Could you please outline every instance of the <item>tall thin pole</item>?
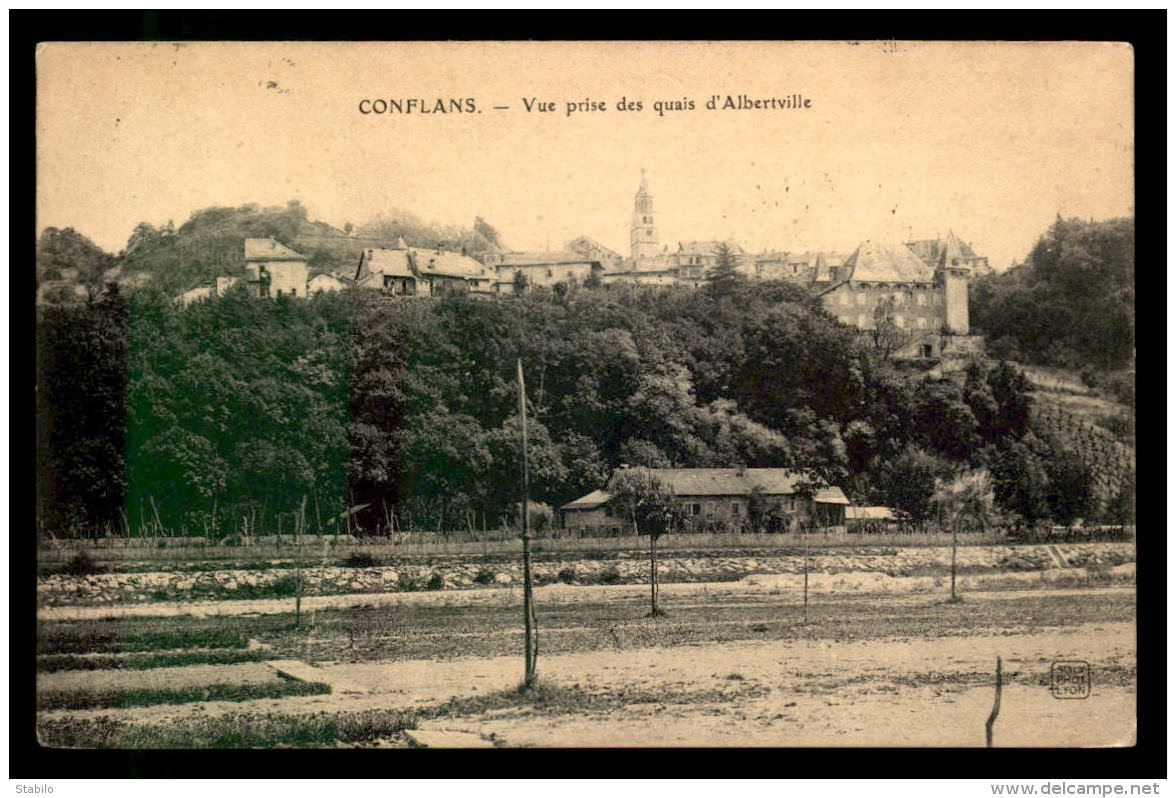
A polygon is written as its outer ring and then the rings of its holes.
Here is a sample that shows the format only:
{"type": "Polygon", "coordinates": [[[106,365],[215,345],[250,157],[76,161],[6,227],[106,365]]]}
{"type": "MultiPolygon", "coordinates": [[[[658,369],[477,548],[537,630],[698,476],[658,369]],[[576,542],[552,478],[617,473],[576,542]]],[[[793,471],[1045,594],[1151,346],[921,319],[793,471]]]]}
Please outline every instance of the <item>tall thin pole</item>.
{"type": "Polygon", "coordinates": [[[804,576],[803,595],[803,606],[804,624],[808,625],[808,602],[809,568],[808,536],[805,532],[803,520],[799,526],[803,542],[803,572],[804,576]]]}
{"type": "Polygon", "coordinates": [[[535,678],[536,656],[537,652],[534,643],[532,596],[532,587],[529,545],[529,479],[526,416],[526,401],[523,369],[520,357],[517,362],[517,372],[519,388],[519,406],[522,446],[522,530],[523,554],[525,645],[525,686],[532,687],[535,678]]]}
{"type": "Polygon", "coordinates": [[[1002,670],[1001,659],[998,655],[997,659],[994,703],[993,708],[987,721],[985,726],[986,736],[986,746],[989,748],[993,747],[993,726],[999,714],[1001,701],[1002,679],[1002,670]]]}

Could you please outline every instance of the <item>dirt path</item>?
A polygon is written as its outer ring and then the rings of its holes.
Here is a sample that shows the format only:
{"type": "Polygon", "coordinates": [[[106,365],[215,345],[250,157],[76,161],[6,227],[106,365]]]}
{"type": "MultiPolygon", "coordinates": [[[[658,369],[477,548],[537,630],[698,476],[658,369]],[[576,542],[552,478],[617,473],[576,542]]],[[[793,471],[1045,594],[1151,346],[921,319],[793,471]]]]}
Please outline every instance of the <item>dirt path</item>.
{"type": "MultiPolygon", "coordinates": [[[[676,703],[637,703],[603,712],[544,715],[527,707],[445,719],[432,724],[496,735],[511,745],[532,746],[818,746],[984,745],[983,725],[992,703],[991,676],[997,655],[1002,657],[1008,680],[996,729],[998,746],[1126,746],[1133,741],[1135,710],[1135,627],[1133,623],[1094,623],[1058,631],[949,637],[905,642],[746,642],[540,656],[539,677],[550,683],[595,694],[621,690],[637,695],[646,690],[679,697],[676,703]],[[1095,679],[1089,699],[1055,700],[1048,688],[1050,664],[1059,660],[1089,661],[1095,679]]],[[[241,702],[213,702],[192,706],[155,706],[120,711],[118,717],[137,722],[230,712],[311,713],[427,706],[455,697],[475,697],[513,688],[523,676],[518,656],[441,662],[413,661],[321,666],[323,680],[366,692],[241,702]]],[[[44,712],[41,717],[97,717],[107,711],[44,712]]]]}
{"type": "MultiPolygon", "coordinates": [[[[189,602],[166,602],[88,607],[64,606],[37,609],[39,620],[91,620],[117,618],[194,616],[201,617],[294,613],[294,598],[189,602]]],[[[321,609],[336,609],[366,606],[504,607],[521,606],[522,590],[518,587],[469,590],[354,594],[302,598],[303,613],[321,609]]],[[[810,574],[809,597],[881,594],[947,594],[940,577],[892,577],[875,573],[858,574],[810,574]]],[[[802,576],[792,575],[753,575],[736,582],[662,584],[659,591],[665,602],[677,597],[759,595],[780,595],[783,601],[801,601],[802,576]]],[[[961,576],[958,589],[970,598],[981,598],[994,594],[1008,594],[1007,588],[1015,588],[1018,596],[1088,594],[1098,588],[1052,589],[1049,582],[1074,573],[1075,569],[1057,569],[1041,572],[961,576]],[[1006,590],[991,590],[999,586],[1006,590]]],[[[638,599],[648,595],[648,585],[589,586],[556,584],[534,588],[536,604],[569,604],[638,599]]],[[[1106,589],[1134,593],[1134,586],[1106,589]]]]}

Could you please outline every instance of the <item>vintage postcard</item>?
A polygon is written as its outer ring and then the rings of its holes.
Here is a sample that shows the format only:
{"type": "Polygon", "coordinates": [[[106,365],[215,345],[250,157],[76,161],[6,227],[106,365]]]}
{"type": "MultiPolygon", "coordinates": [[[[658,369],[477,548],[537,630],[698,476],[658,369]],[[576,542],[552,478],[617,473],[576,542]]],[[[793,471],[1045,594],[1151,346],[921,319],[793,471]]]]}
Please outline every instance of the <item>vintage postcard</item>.
{"type": "Polygon", "coordinates": [[[1121,747],[1136,744],[1135,396],[1133,48],[1117,42],[45,42],[37,48],[37,740],[52,748],[1121,747]]]}

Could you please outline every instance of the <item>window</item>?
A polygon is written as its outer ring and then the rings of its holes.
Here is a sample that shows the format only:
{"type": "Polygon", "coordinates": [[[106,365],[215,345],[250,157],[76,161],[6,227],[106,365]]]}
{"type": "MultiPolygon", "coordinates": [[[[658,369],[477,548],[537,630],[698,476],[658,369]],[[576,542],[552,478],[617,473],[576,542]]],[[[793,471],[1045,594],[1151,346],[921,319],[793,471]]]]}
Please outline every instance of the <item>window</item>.
{"type": "Polygon", "coordinates": [[[737,517],[741,514],[741,505],[737,502],[732,503],[732,516],[737,517]]]}
{"type": "Polygon", "coordinates": [[[860,293],[856,295],[857,305],[862,306],[866,305],[866,296],[860,293]]]}
{"type": "Polygon", "coordinates": [[[546,270],[546,276],[550,279],[553,275],[553,270],[549,268],[549,269],[546,270]]]}
{"type": "Polygon", "coordinates": [[[866,316],[863,314],[859,314],[857,324],[861,328],[865,328],[867,325],[866,316]]]}
{"type": "Polygon", "coordinates": [[[282,290],[280,289],[276,289],[276,296],[278,296],[278,297],[282,296],[282,290]]]}
{"type": "Polygon", "coordinates": [[[789,510],[794,512],[796,508],[795,497],[789,497],[789,510]]]}
{"type": "Polygon", "coordinates": [[[898,328],[904,328],[905,325],[903,316],[900,314],[895,314],[894,319],[895,323],[898,328]]]}
{"type": "Polygon", "coordinates": [[[647,237],[651,237],[652,235],[652,230],[648,230],[646,231],[647,237]]]}
{"type": "Polygon", "coordinates": [[[700,515],[702,507],[701,504],[694,503],[690,505],[690,514],[696,516],[700,515]]]}
{"type": "Polygon", "coordinates": [[[846,306],[850,304],[850,298],[848,293],[842,292],[839,297],[839,305],[846,306]]]}
{"type": "Polygon", "coordinates": [[[923,292],[919,292],[916,297],[918,306],[924,306],[926,303],[926,297],[923,292]]]}
{"type": "Polygon", "coordinates": [[[928,358],[932,357],[933,353],[933,348],[931,344],[920,344],[920,353],[921,357],[928,358]]]}
{"type": "Polygon", "coordinates": [[[927,321],[923,318],[919,318],[917,321],[917,327],[920,329],[924,329],[927,321]]]}
{"type": "Polygon", "coordinates": [[[896,306],[901,306],[904,301],[904,297],[901,292],[897,292],[894,294],[895,302],[896,306]]]}
{"type": "Polygon", "coordinates": [[[297,295],[296,290],[296,288],[291,288],[290,293],[291,296],[295,296],[297,295]]]}

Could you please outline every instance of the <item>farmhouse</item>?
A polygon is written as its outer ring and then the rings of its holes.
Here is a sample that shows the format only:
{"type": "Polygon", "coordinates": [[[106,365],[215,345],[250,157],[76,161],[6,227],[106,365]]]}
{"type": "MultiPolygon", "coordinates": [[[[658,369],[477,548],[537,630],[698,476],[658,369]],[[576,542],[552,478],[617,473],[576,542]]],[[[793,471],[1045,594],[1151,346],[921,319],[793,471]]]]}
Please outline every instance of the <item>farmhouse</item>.
{"type": "Polygon", "coordinates": [[[555,251],[551,252],[491,252],[483,254],[483,263],[496,271],[495,284],[497,293],[507,293],[513,290],[516,274],[520,273],[525,277],[527,286],[551,286],[561,282],[567,285],[580,285],[594,273],[598,274],[604,270],[598,258],[573,251],[555,251]]]}
{"type": "Polygon", "coordinates": [[[307,281],[306,296],[313,296],[319,293],[343,290],[353,285],[353,281],[330,272],[321,270],[313,272],[307,281]]]}
{"type": "Polygon", "coordinates": [[[379,290],[391,296],[428,296],[449,293],[488,293],[493,290],[494,276],[492,270],[475,260],[459,253],[421,248],[408,247],[400,237],[390,249],[364,249],[356,270],[355,283],[358,287],[379,290]]]}
{"type": "MultiPolygon", "coordinates": [[[[756,512],[773,517],[784,530],[811,523],[819,527],[844,526],[845,508],[850,503],[840,488],[834,486],[817,489],[811,498],[805,497],[801,488],[804,476],[796,472],[779,468],[733,468],[665,469],[651,468],[645,470],[670,490],[679,501],[692,528],[744,526],[756,512]]],[[[609,502],[611,498],[605,491],[597,490],[560,508],[562,524],[568,528],[623,526],[627,521],[610,515],[609,502]]]]}
{"type": "Polygon", "coordinates": [[[288,295],[305,297],[308,273],[308,263],[306,257],[290,249],[272,238],[247,238],[244,242],[245,281],[253,295],[261,297],[288,295]]]}

